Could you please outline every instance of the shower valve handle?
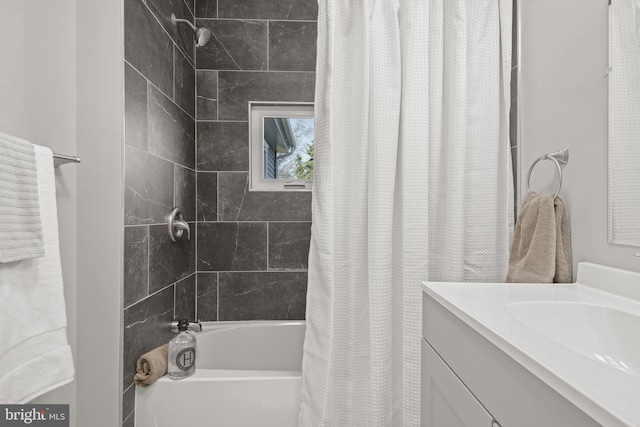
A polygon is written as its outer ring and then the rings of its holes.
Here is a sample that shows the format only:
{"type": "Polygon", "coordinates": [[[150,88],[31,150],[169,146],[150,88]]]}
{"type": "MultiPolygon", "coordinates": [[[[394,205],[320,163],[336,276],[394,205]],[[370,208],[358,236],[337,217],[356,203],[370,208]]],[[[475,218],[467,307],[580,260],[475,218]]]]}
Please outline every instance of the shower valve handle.
{"type": "Polygon", "coordinates": [[[169,236],[172,242],[176,242],[181,239],[185,230],[187,234],[187,240],[190,240],[190,227],[188,223],[184,220],[183,215],[179,208],[175,207],[171,209],[171,210],[167,218],[168,230],[169,236]]]}

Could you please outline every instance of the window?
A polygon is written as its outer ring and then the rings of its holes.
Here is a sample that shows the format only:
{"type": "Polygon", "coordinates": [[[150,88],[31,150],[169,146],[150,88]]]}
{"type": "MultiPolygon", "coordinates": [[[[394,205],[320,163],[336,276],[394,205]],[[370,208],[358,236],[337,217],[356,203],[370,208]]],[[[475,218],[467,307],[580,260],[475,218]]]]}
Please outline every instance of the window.
{"type": "Polygon", "coordinates": [[[313,173],[314,131],[314,114],[313,103],[269,103],[249,102],[250,136],[250,191],[268,191],[311,190],[313,173]]]}

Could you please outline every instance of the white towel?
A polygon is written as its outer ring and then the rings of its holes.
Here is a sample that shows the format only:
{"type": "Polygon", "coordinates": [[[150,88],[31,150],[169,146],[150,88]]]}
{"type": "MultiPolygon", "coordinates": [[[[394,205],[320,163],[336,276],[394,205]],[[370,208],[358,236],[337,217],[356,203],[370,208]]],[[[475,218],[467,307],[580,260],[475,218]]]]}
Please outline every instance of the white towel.
{"type": "Polygon", "coordinates": [[[44,250],[41,227],[34,146],[26,140],[0,133],[0,228],[2,235],[0,242],[0,263],[4,263],[44,256],[44,250]]]}
{"type": "Polygon", "coordinates": [[[67,325],[59,249],[56,199],[52,152],[48,148],[35,146],[37,170],[37,183],[45,256],[0,265],[0,312],[2,316],[0,327],[0,402],[7,404],[25,403],[50,390],[71,382],[74,376],[74,369],[70,346],[67,340],[66,329],[67,325]]]}

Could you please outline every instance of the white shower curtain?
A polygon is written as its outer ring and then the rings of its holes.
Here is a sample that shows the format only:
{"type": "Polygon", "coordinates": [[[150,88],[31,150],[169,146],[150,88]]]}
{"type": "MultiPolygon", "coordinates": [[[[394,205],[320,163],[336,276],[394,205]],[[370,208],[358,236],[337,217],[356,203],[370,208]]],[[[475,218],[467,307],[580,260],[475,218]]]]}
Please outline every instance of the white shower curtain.
{"type": "Polygon", "coordinates": [[[420,422],[420,374],[421,280],[451,280],[502,281],[506,273],[513,218],[513,190],[508,132],[509,83],[511,52],[511,0],[319,0],[319,5],[312,241],[310,253],[300,426],[418,426],[420,422]]]}
{"type": "Polygon", "coordinates": [[[637,214],[640,207],[640,192],[638,192],[638,177],[640,173],[640,121],[637,116],[640,109],[640,0],[615,0],[610,6],[609,43],[609,56],[612,69],[609,75],[609,146],[608,155],[609,239],[614,243],[628,245],[640,245],[640,222],[637,214]]]}

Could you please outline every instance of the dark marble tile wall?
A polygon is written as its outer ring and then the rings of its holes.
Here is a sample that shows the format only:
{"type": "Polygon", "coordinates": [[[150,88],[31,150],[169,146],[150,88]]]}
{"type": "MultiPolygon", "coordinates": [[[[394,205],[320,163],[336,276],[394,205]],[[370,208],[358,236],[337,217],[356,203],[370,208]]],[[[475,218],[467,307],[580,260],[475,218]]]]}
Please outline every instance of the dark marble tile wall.
{"type": "Polygon", "coordinates": [[[195,222],[197,214],[196,193],[196,98],[195,45],[192,32],[185,24],[174,27],[171,22],[171,13],[195,23],[195,5],[193,0],[124,0],[125,96],[125,110],[124,297],[123,398],[123,426],[133,426],[135,389],[133,385],[135,362],[140,355],[167,342],[171,338],[170,323],[177,318],[195,319],[196,314],[196,259],[195,222]],[[173,243],[169,241],[165,217],[173,206],[179,206],[193,231],[192,239],[173,243]]]}
{"type": "Polygon", "coordinates": [[[196,277],[197,317],[202,320],[303,319],[305,314],[307,267],[311,222],[311,192],[251,192],[248,188],[249,154],[248,101],[314,101],[317,4],[315,0],[197,0],[195,8],[198,25],[205,25],[213,32],[212,42],[196,51],[196,94],[197,246],[196,277]]]}
{"type": "Polygon", "coordinates": [[[123,412],[122,416],[123,426],[134,426],[134,418],[135,392],[135,386],[132,385],[127,388],[123,394],[122,411],[123,412]]]}

